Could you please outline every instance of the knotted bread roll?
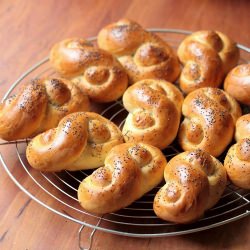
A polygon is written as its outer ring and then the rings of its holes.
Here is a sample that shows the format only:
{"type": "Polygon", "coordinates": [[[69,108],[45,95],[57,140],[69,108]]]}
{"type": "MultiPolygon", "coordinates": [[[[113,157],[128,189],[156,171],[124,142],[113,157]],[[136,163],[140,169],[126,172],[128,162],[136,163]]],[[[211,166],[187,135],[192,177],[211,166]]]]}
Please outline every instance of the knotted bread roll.
{"type": "Polygon", "coordinates": [[[234,42],[228,37],[224,34],[220,32],[216,31],[198,31],[186,37],[181,43],[178,49],[177,53],[180,60],[184,67],[179,80],[181,89],[186,93],[189,93],[194,90],[203,87],[219,87],[225,75],[234,67],[235,67],[239,59],[239,51],[234,42]]]}
{"type": "Polygon", "coordinates": [[[173,82],[177,79],[180,73],[180,67],[177,56],[170,46],[158,36],[145,30],[136,22],[126,19],[122,19],[117,22],[110,24],[101,30],[98,35],[98,43],[99,47],[116,55],[128,73],[131,84],[144,79],[153,78],[162,79],[173,82]]]}
{"type": "Polygon", "coordinates": [[[218,201],[223,193],[226,186],[227,178],[225,169],[221,163],[218,160],[202,150],[197,150],[193,151],[189,151],[179,154],[170,160],[166,167],[165,166],[164,176],[166,183],[158,192],[155,197],[153,207],[157,216],[164,220],[179,223],[190,223],[202,217],[205,211],[215,205],[218,201]]]}
{"type": "Polygon", "coordinates": [[[54,45],[50,53],[50,61],[53,67],[63,76],[68,78],[87,94],[93,101],[100,102],[110,102],[115,100],[122,96],[123,93],[127,87],[128,81],[127,75],[120,63],[113,55],[103,50],[93,47],[90,43],[83,39],[77,38],[70,38],[62,41],[54,45]]]}
{"type": "Polygon", "coordinates": [[[128,88],[123,96],[123,102],[124,106],[129,112],[122,131],[126,142],[144,142],[162,149],[168,146],[175,138],[177,134],[179,126],[181,113],[181,106],[183,101],[183,97],[180,91],[172,84],[163,80],[146,79],[138,82],[128,88]]]}
{"type": "Polygon", "coordinates": [[[246,138],[241,139],[229,149],[224,162],[224,165],[227,171],[228,176],[232,183],[239,187],[246,189],[250,189],[250,137],[246,138]]]}
{"type": "Polygon", "coordinates": [[[250,114],[246,114],[242,116],[237,120],[236,124],[235,137],[236,141],[238,141],[244,138],[250,137],[250,114]]]}
{"type": "Polygon", "coordinates": [[[107,156],[105,160],[104,166],[96,170],[89,176],[83,180],[78,189],[78,199],[82,207],[89,212],[99,214],[104,214],[116,211],[129,205],[159,184],[163,178],[164,167],[166,166],[166,159],[160,150],[150,145],[142,143],[125,143],[114,147],[107,156]]]}
{"type": "Polygon", "coordinates": [[[180,127],[179,134],[179,142],[183,150],[193,150],[199,148],[207,152],[216,157],[220,155],[231,141],[234,133],[234,125],[237,119],[241,114],[241,110],[239,105],[232,97],[222,90],[215,88],[200,88],[190,93],[184,100],[182,108],[182,112],[185,117],[180,127]]]}
{"type": "Polygon", "coordinates": [[[123,138],[121,132],[115,124],[103,117],[95,113],[87,112],[77,112],[79,113],[74,113],[67,116],[62,119],[57,127],[49,130],[33,138],[26,149],[26,156],[29,163],[33,168],[43,171],[48,171],[75,170],[90,169],[99,167],[103,164],[107,154],[114,146],[123,143],[123,138]]]}
{"type": "Polygon", "coordinates": [[[235,137],[238,142],[232,146],[229,150],[226,156],[224,163],[228,175],[233,184],[242,188],[246,189],[250,189],[250,113],[241,117],[237,120],[235,137]]]}
{"type": "Polygon", "coordinates": [[[248,105],[250,105],[250,64],[241,64],[243,65],[239,65],[231,70],[227,76],[224,83],[224,87],[225,91],[226,91],[237,100],[242,103],[248,105]]]}
{"type": "Polygon", "coordinates": [[[57,126],[59,121],[68,114],[79,111],[87,111],[89,108],[89,102],[88,97],[69,81],[65,79],[52,77],[52,78],[36,79],[32,80],[21,88],[17,95],[10,97],[0,104],[0,138],[7,140],[15,140],[30,137],[44,131],[57,126]]]}

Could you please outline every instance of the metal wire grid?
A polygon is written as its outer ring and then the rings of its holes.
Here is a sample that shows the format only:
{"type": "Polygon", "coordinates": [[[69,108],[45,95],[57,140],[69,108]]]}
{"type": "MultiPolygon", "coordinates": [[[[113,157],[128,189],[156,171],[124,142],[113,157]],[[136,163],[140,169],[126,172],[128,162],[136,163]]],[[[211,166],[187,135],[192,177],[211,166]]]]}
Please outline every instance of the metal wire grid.
{"type": "MultiPolygon", "coordinates": [[[[67,171],[63,171],[59,173],[45,173],[33,170],[26,161],[25,154],[25,150],[28,140],[21,140],[11,142],[1,143],[2,147],[11,144],[15,145],[16,154],[22,168],[25,173],[35,185],[33,192],[27,190],[21,182],[10,170],[2,155],[0,155],[1,162],[4,168],[11,178],[18,186],[23,191],[36,201],[50,210],[64,217],[82,225],[79,236],[80,242],[81,232],[84,226],[93,228],[90,238],[90,247],[92,242],[92,238],[96,229],[116,234],[137,237],[146,237],[169,236],[185,234],[199,231],[219,226],[249,215],[250,201],[250,192],[236,187],[229,183],[219,203],[213,208],[207,211],[204,217],[195,223],[188,225],[181,225],[160,220],[154,213],[152,206],[153,200],[156,193],[162,185],[160,185],[129,206],[117,212],[108,214],[100,217],[89,213],[83,210],[79,205],[77,199],[77,189],[82,179],[92,173],[92,170],[72,172],[67,171]],[[38,188],[48,195],[50,199],[57,201],[64,208],[59,210],[57,207],[53,207],[44,201],[38,198],[35,191],[38,188]]],[[[117,124],[122,129],[127,113],[123,106],[121,101],[119,100],[104,108],[100,113],[105,117],[117,124]]],[[[37,77],[42,76],[54,75],[48,64],[48,57],[34,66],[20,77],[11,87],[4,97],[4,99],[8,97],[16,86],[20,84],[29,74],[45,65],[46,67],[36,74],[37,77]]],[[[178,145],[174,144],[163,151],[168,160],[179,152],[178,145]]],[[[189,34],[187,31],[153,29],[154,32],[189,34]]],[[[240,49],[250,53],[250,50],[244,46],[239,45],[240,49]]],[[[176,40],[170,40],[170,43],[176,43],[176,40]]],[[[247,61],[242,58],[242,62],[247,61]]],[[[89,39],[94,41],[94,38],[89,39]]]]}

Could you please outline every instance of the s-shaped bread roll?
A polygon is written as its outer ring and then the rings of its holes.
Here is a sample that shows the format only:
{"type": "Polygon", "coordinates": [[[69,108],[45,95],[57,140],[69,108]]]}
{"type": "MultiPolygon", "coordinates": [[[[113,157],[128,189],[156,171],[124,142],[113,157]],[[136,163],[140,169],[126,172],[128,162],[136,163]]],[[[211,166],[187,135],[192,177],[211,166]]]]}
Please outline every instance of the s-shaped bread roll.
{"type": "Polygon", "coordinates": [[[115,100],[122,96],[123,93],[127,87],[128,83],[128,78],[125,71],[117,59],[111,54],[103,50],[94,47],[88,42],[79,38],[70,38],[62,41],[54,45],[50,53],[50,61],[53,67],[62,75],[70,79],[94,101],[99,102],[110,102],[115,100]]]}
{"type": "Polygon", "coordinates": [[[166,161],[165,157],[160,150],[150,145],[142,143],[125,143],[114,147],[107,156],[105,160],[104,166],[96,170],[89,176],[83,180],[78,189],[78,199],[82,207],[89,212],[99,214],[104,214],[116,211],[129,205],[159,184],[163,178],[163,172],[166,165],[166,161]]]}
{"type": "Polygon", "coordinates": [[[89,102],[88,97],[69,81],[65,79],[52,77],[54,78],[34,79],[22,87],[18,94],[7,99],[2,103],[0,105],[0,138],[7,140],[15,140],[30,137],[56,126],[62,118],[68,114],[79,111],[87,111],[89,108],[89,102]]]}
{"type": "Polygon", "coordinates": [[[230,147],[230,148],[226,156],[224,163],[224,165],[227,171],[228,176],[232,183],[239,187],[246,189],[250,189],[250,137],[246,138],[240,139],[237,143],[230,147]]]}
{"type": "Polygon", "coordinates": [[[122,131],[126,142],[144,142],[162,149],[168,146],[175,138],[177,134],[179,126],[181,114],[181,106],[183,101],[183,97],[180,91],[172,84],[163,80],[146,79],[138,82],[128,88],[123,96],[123,102],[124,106],[129,112],[122,131]]]}
{"type": "Polygon", "coordinates": [[[239,59],[239,50],[234,42],[228,37],[224,34],[220,32],[216,31],[198,31],[186,37],[181,43],[178,49],[177,53],[180,60],[184,67],[180,76],[179,80],[181,89],[186,93],[189,93],[194,90],[203,87],[219,87],[225,75],[234,67],[235,67],[239,59]]]}
{"type": "Polygon", "coordinates": [[[224,83],[224,87],[225,91],[226,91],[237,100],[242,103],[248,105],[250,105],[250,64],[241,64],[243,65],[239,65],[231,70],[227,76],[224,83]]]}
{"type": "Polygon", "coordinates": [[[246,189],[250,189],[250,114],[245,114],[247,115],[242,116],[237,120],[236,127],[236,133],[235,135],[237,143],[232,146],[228,151],[224,163],[228,175],[233,184],[242,188],[246,189]]]}
{"type": "Polygon", "coordinates": [[[65,170],[75,170],[90,169],[99,167],[103,164],[107,154],[114,146],[123,143],[123,138],[121,132],[117,126],[105,118],[95,113],[87,112],[77,112],[79,113],[74,113],[67,116],[62,119],[57,127],[49,130],[33,138],[26,149],[26,156],[29,163],[33,168],[43,171],[49,171],[49,172],[65,170]]]}
{"type": "Polygon", "coordinates": [[[180,66],[176,54],[168,44],[155,34],[152,33],[145,30],[136,22],[126,19],[122,19],[117,22],[108,25],[101,30],[98,35],[98,46],[103,49],[117,56],[119,60],[126,70],[129,76],[130,82],[131,84],[140,80],[152,78],[157,79],[163,79],[167,81],[174,82],[178,77],[180,73],[180,66]]]}
{"type": "Polygon", "coordinates": [[[250,139],[250,114],[246,114],[242,116],[237,120],[236,124],[235,137],[236,141],[240,141],[238,140],[249,137],[250,139]]]}
{"type": "Polygon", "coordinates": [[[226,171],[222,164],[215,158],[202,150],[196,150],[194,151],[189,151],[179,154],[171,159],[165,168],[164,176],[166,183],[158,192],[155,197],[153,207],[156,214],[161,219],[177,223],[190,223],[202,217],[205,211],[215,205],[218,201],[223,193],[226,186],[227,178],[226,171]]]}
{"type": "Polygon", "coordinates": [[[179,142],[183,150],[193,150],[199,148],[207,152],[216,157],[220,155],[231,141],[234,133],[234,125],[237,119],[241,114],[241,110],[239,105],[232,97],[222,90],[215,88],[200,88],[190,93],[184,100],[182,108],[182,112],[185,117],[180,127],[178,138],[179,138],[179,142]]]}

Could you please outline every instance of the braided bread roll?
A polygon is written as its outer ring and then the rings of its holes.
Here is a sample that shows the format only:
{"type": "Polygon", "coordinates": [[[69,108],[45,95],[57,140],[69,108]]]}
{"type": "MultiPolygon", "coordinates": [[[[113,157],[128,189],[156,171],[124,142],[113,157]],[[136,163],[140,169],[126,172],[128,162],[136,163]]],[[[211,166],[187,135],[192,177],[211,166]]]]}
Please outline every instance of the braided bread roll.
{"type": "Polygon", "coordinates": [[[166,183],[158,192],[155,197],[153,207],[157,216],[164,220],[179,223],[190,223],[202,217],[205,211],[215,205],[219,200],[225,189],[227,180],[226,171],[222,164],[216,159],[216,158],[199,149],[194,151],[189,151],[179,154],[171,159],[165,168],[164,175],[166,183]]]}
{"type": "Polygon", "coordinates": [[[239,59],[239,50],[234,42],[228,37],[224,34],[220,32],[216,31],[198,31],[186,37],[181,43],[178,49],[177,53],[180,60],[184,67],[179,80],[181,89],[186,93],[189,93],[194,90],[203,87],[219,87],[224,77],[232,68],[236,66],[239,59]]]}
{"type": "Polygon", "coordinates": [[[168,146],[175,138],[177,134],[179,126],[181,113],[181,106],[183,101],[183,97],[180,91],[171,83],[162,80],[146,79],[138,82],[128,88],[123,96],[123,102],[124,106],[129,112],[122,131],[126,142],[144,142],[162,149],[168,146]]]}
{"type": "Polygon", "coordinates": [[[150,145],[142,143],[126,143],[114,147],[107,156],[105,160],[104,166],[96,170],[89,176],[83,180],[78,189],[78,199],[82,207],[89,212],[99,214],[104,214],[116,211],[129,205],[136,200],[152,189],[162,181],[164,168],[166,164],[166,159],[160,150],[150,145]]]}
{"type": "Polygon", "coordinates": [[[250,114],[245,114],[247,115],[242,116],[237,120],[236,127],[236,131],[235,136],[237,143],[230,147],[226,156],[224,163],[228,175],[233,184],[239,187],[246,189],[250,189],[250,114]]]}
{"type": "Polygon", "coordinates": [[[215,88],[200,88],[190,93],[184,100],[182,108],[182,112],[185,117],[180,127],[178,138],[181,146],[184,150],[193,150],[199,148],[216,157],[220,155],[231,141],[234,133],[234,125],[237,119],[241,114],[241,110],[239,105],[232,97],[222,90],[215,88]]]}
{"type": "Polygon", "coordinates": [[[236,124],[235,137],[236,141],[238,141],[244,138],[250,137],[250,114],[246,114],[242,116],[237,120],[236,124]]]}
{"type": "Polygon", "coordinates": [[[99,47],[116,55],[128,73],[131,84],[140,80],[152,78],[162,79],[173,82],[177,79],[180,73],[180,67],[177,56],[170,46],[158,36],[145,30],[136,22],[126,19],[122,19],[117,22],[110,24],[102,29],[99,33],[97,41],[99,47]]]}
{"type": "Polygon", "coordinates": [[[127,87],[128,81],[127,75],[123,68],[117,59],[109,53],[103,50],[93,47],[88,41],[78,38],[70,38],[62,41],[54,45],[50,53],[50,62],[56,70],[58,72],[65,77],[69,78],[74,83],[82,90],[87,93],[92,100],[98,102],[110,102],[115,100],[122,96],[123,93],[127,87]]]}
{"type": "Polygon", "coordinates": [[[227,76],[224,83],[224,87],[225,91],[226,91],[237,100],[242,103],[248,105],[250,105],[250,64],[241,64],[243,65],[239,65],[231,70],[227,76]]]}
{"type": "Polygon", "coordinates": [[[15,140],[30,137],[51,128],[55,127],[62,118],[68,114],[79,111],[87,111],[89,108],[89,101],[87,96],[81,92],[79,88],[75,86],[69,81],[65,79],[52,77],[54,78],[34,79],[22,87],[18,94],[7,99],[2,103],[0,105],[0,137],[5,140],[15,140]]]}
{"type": "Polygon", "coordinates": [[[107,154],[114,146],[123,143],[123,138],[121,132],[115,124],[103,117],[95,113],[87,112],[77,112],[69,115],[63,118],[58,125],[58,127],[49,130],[33,138],[26,149],[26,156],[29,163],[33,168],[43,171],[49,171],[74,170],[90,169],[99,167],[103,164],[107,154]]]}

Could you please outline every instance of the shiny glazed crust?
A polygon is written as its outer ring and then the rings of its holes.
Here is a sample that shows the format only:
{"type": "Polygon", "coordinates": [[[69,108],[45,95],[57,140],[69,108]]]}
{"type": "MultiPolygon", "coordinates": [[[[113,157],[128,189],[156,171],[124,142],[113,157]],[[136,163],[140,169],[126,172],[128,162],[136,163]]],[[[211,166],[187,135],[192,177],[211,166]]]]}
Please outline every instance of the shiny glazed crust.
{"type": "Polygon", "coordinates": [[[189,151],[179,154],[170,160],[166,167],[165,166],[164,176],[166,183],[158,192],[155,197],[153,207],[156,214],[161,219],[177,223],[190,223],[202,217],[205,211],[213,206],[217,203],[225,189],[227,180],[226,171],[221,163],[215,158],[201,150],[196,150],[194,151],[189,151]]]}
{"type": "Polygon", "coordinates": [[[236,141],[238,141],[244,138],[250,137],[250,114],[246,114],[242,116],[237,120],[236,124],[235,137],[236,141]]]}
{"type": "Polygon", "coordinates": [[[54,127],[58,125],[59,121],[68,114],[79,111],[87,111],[89,108],[89,101],[87,96],[76,86],[75,86],[69,81],[65,79],[52,77],[54,78],[35,79],[24,85],[17,95],[10,97],[0,105],[0,138],[7,140],[13,140],[25,138],[33,136],[39,133],[54,127]]]}
{"type": "Polygon", "coordinates": [[[160,150],[150,145],[142,143],[125,143],[114,147],[107,156],[105,160],[104,166],[96,170],[82,181],[78,189],[78,199],[82,207],[89,212],[99,214],[104,214],[116,211],[127,206],[159,184],[163,178],[164,167],[166,166],[166,159],[160,150]]]}
{"type": "Polygon", "coordinates": [[[246,189],[250,189],[250,113],[242,116],[237,120],[236,125],[235,140],[236,138],[237,143],[230,147],[228,151],[224,162],[224,166],[225,166],[229,177],[233,184],[239,187],[246,189]]]}
{"type": "Polygon", "coordinates": [[[227,76],[224,83],[224,87],[225,91],[226,91],[237,100],[242,103],[248,105],[250,105],[250,64],[241,64],[243,65],[239,65],[231,70],[227,76]]]}
{"type": "Polygon", "coordinates": [[[50,61],[55,70],[65,77],[69,78],[74,83],[82,90],[87,93],[92,100],[98,102],[110,102],[116,100],[121,97],[128,84],[128,78],[125,71],[117,59],[109,53],[105,51],[92,46],[89,42],[79,38],[70,38],[62,41],[54,45],[50,53],[50,61]]]}
{"type": "Polygon", "coordinates": [[[229,149],[224,162],[224,165],[227,171],[228,176],[232,183],[237,186],[246,189],[250,189],[250,138],[245,138],[241,139],[229,149]]]}
{"type": "Polygon", "coordinates": [[[175,138],[177,134],[179,126],[181,113],[181,106],[183,101],[183,97],[180,91],[172,84],[163,80],[146,79],[138,82],[128,88],[123,96],[123,102],[124,106],[129,112],[122,131],[126,142],[144,142],[162,149],[167,147],[175,138]]]}
{"type": "Polygon", "coordinates": [[[203,87],[219,87],[221,84],[225,75],[234,67],[237,65],[239,58],[239,50],[234,42],[228,37],[224,34],[220,32],[216,31],[198,31],[185,38],[181,43],[178,49],[177,53],[180,60],[184,67],[180,76],[179,80],[181,89],[186,93],[189,93],[194,90],[203,87]]]}
{"type": "Polygon", "coordinates": [[[156,35],[143,29],[138,23],[127,19],[122,19],[117,22],[108,25],[101,30],[98,35],[98,45],[99,47],[116,55],[126,70],[129,76],[130,84],[132,84],[140,80],[152,78],[157,79],[163,79],[167,81],[174,82],[178,77],[180,73],[180,66],[176,54],[168,44],[156,35]]]}
{"type": "Polygon", "coordinates": [[[193,150],[199,148],[207,152],[216,157],[220,155],[231,141],[234,133],[234,125],[238,117],[241,117],[241,110],[239,105],[232,97],[222,90],[215,88],[201,88],[190,93],[185,99],[182,108],[182,112],[185,117],[180,127],[178,136],[179,142],[183,150],[193,150]]]}
{"type": "Polygon", "coordinates": [[[64,117],[56,128],[49,130],[33,138],[26,149],[26,156],[29,163],[32,167],[42,171],[49,171],[49,172],[65,170],[75,170],[90,169],[99,167],[103,164],[107,154],[114,146],[123,143],[123,137],[120,131],[115,124],[103,117],[95,113],[87,112],[77,112],[64,117]]]}

